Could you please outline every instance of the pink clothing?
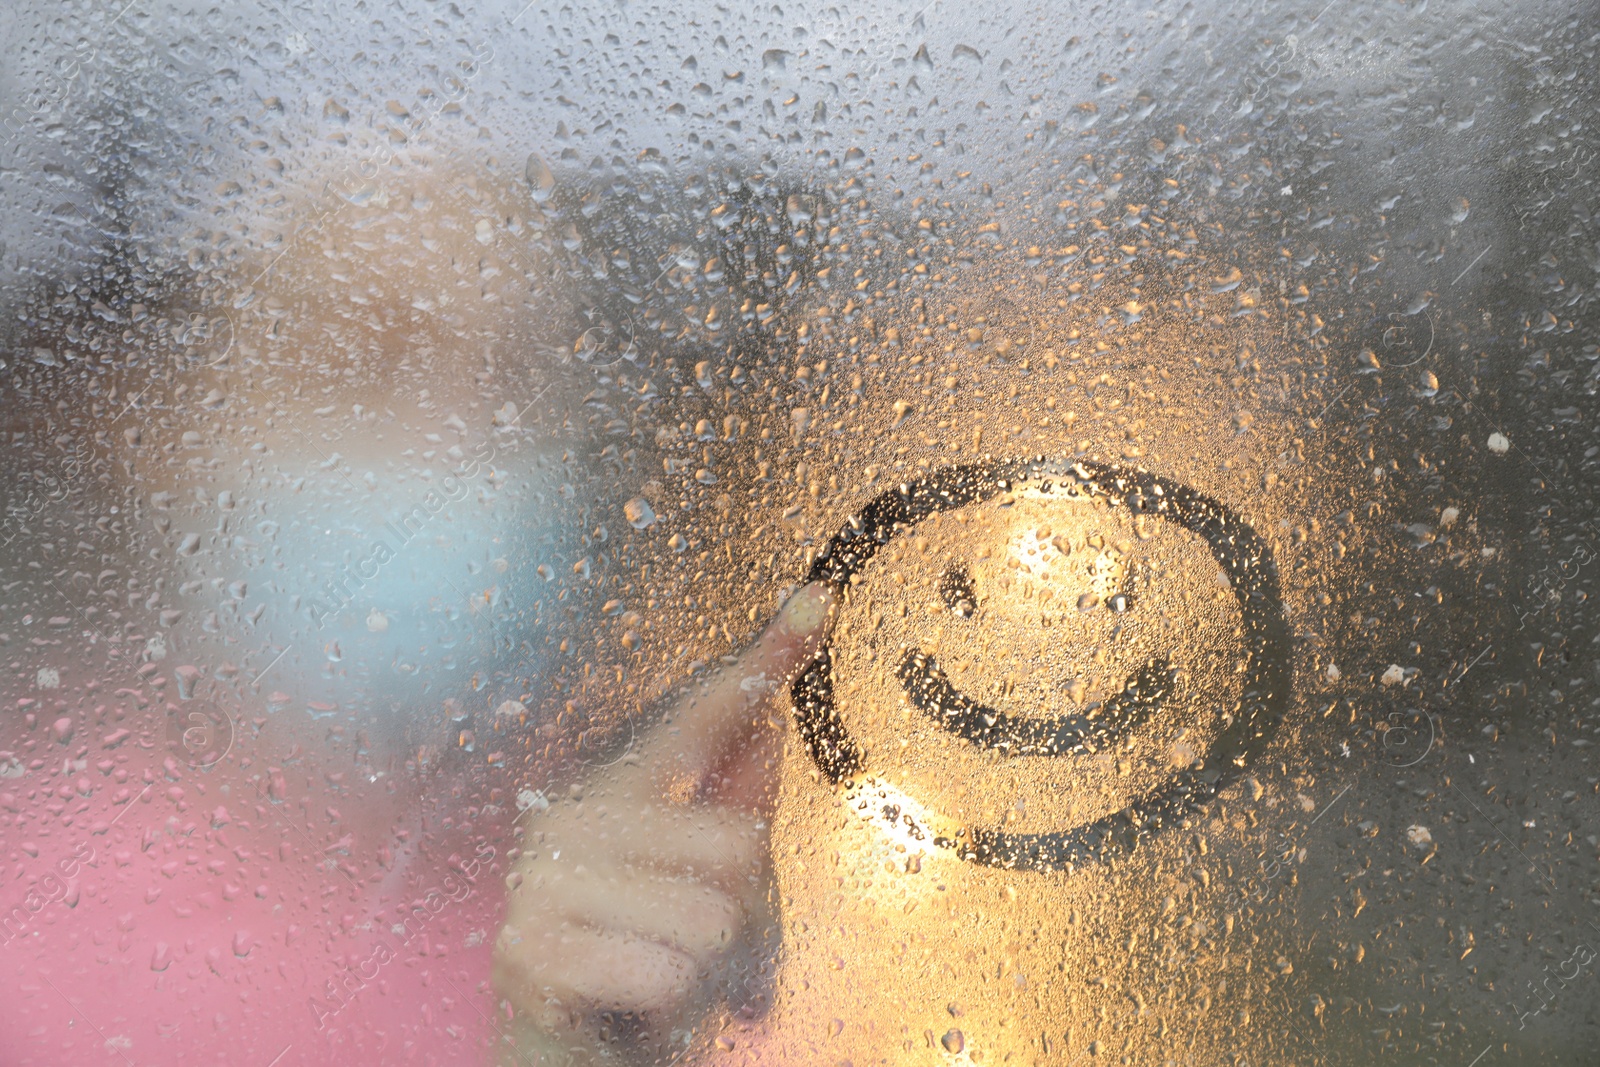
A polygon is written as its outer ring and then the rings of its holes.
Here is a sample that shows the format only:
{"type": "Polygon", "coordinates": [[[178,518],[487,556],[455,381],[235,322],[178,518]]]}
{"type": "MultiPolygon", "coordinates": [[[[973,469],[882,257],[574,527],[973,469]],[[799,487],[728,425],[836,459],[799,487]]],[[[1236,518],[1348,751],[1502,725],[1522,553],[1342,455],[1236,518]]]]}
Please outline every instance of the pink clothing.
{"type": "Polygon", "coordinates": [[[359,794],[300,765],[267,772],[260,796],[239,795],[261,768],[231,758],[209,772],[176,767],[117,783],[94,770],[38,768],[21,777],[0,778],[0,840],[6,845],[0,891],[0,1063],[7,1067],[77,1067],[88,1064],[234,1064],[252,1067],[371,1064],[474,1064],[488,1062],[498,1004],[488,985],[492,944],[501,918],[512,812],[452,797],[438,804],[400,797],[392,787],[359,794]]]}

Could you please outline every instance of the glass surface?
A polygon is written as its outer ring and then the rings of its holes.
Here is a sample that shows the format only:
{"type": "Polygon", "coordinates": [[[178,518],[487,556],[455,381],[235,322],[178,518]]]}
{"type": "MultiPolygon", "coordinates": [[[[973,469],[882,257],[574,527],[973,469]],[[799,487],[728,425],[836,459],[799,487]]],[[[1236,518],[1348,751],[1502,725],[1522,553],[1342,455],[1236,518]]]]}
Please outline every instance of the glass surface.
{"type": "Polygon", "coordinates": [[[1589,603],[1600,568],[1596,21],[1590,4],[722,4],[13,0],[0,47],[0,377],[0,1060],[9,1065],[632,1064],[1592,1064],[1600,1044],[1600,620],[1589,603]]]}

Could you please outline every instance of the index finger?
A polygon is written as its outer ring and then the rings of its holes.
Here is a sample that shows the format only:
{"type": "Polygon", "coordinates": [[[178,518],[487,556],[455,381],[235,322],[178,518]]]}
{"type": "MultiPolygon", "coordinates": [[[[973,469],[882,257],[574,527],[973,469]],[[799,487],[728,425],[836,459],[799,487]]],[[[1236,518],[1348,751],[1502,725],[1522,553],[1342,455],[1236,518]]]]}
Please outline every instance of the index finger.
{"type": "Polygon", "coordinates": [[[817,655],[831,627],[835,595],[827,583],[813,582],[792,595],[773,620],[735,662],[719,670],[708,682],[683,694],[661,725],[663,742],[673,750],[675,758],[658,761],[658,778],[689,776],[698,788],[701,778],[731,749],[746,743],[764,721],[770,700],[788,686],[817,655]]]}

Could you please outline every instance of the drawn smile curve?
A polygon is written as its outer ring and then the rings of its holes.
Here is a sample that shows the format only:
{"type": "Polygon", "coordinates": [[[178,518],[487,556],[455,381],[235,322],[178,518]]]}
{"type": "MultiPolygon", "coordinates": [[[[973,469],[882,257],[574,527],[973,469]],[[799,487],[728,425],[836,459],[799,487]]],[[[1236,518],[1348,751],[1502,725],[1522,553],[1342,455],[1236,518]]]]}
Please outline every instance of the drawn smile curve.
{"type": "Polygon", "coordinates": [[[1086,710],[1084,714],[1065,714],[1048,718],[1013,716],[979,703],[953,687],[932,656],[918,649],[907,653],[896,672],[911,704],[945,729],[980,747],[1018,756],[1059,756],[1095,753],[1112,746],[1156,712],[1174,687],[1174,672],[1165,658],[1154,658],[1129,675],[1121,691],[1102,704],[1086,710]]]}

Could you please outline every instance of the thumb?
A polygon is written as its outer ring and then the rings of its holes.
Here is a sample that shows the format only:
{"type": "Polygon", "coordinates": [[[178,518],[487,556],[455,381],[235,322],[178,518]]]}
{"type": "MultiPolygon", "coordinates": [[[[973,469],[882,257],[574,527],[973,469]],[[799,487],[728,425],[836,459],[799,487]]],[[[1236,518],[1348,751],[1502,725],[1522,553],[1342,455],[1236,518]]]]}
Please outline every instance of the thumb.
{"type": "Polygon", "coordinates": [[[792,595],[773,620],[735,662],[722,668],[700,689],[692,690],[681,698],[664,723],[664,740],[677,756],[659,761],[660,773],[674,782],[673,793],[691,784],[695,796],[703,792],[713,772],[734,753],[747,746],[764,725],[772,696],[783,692],[804,667],[816,657],[832,625],[835,594],[827,584],[815,581],[792,595]]]}

